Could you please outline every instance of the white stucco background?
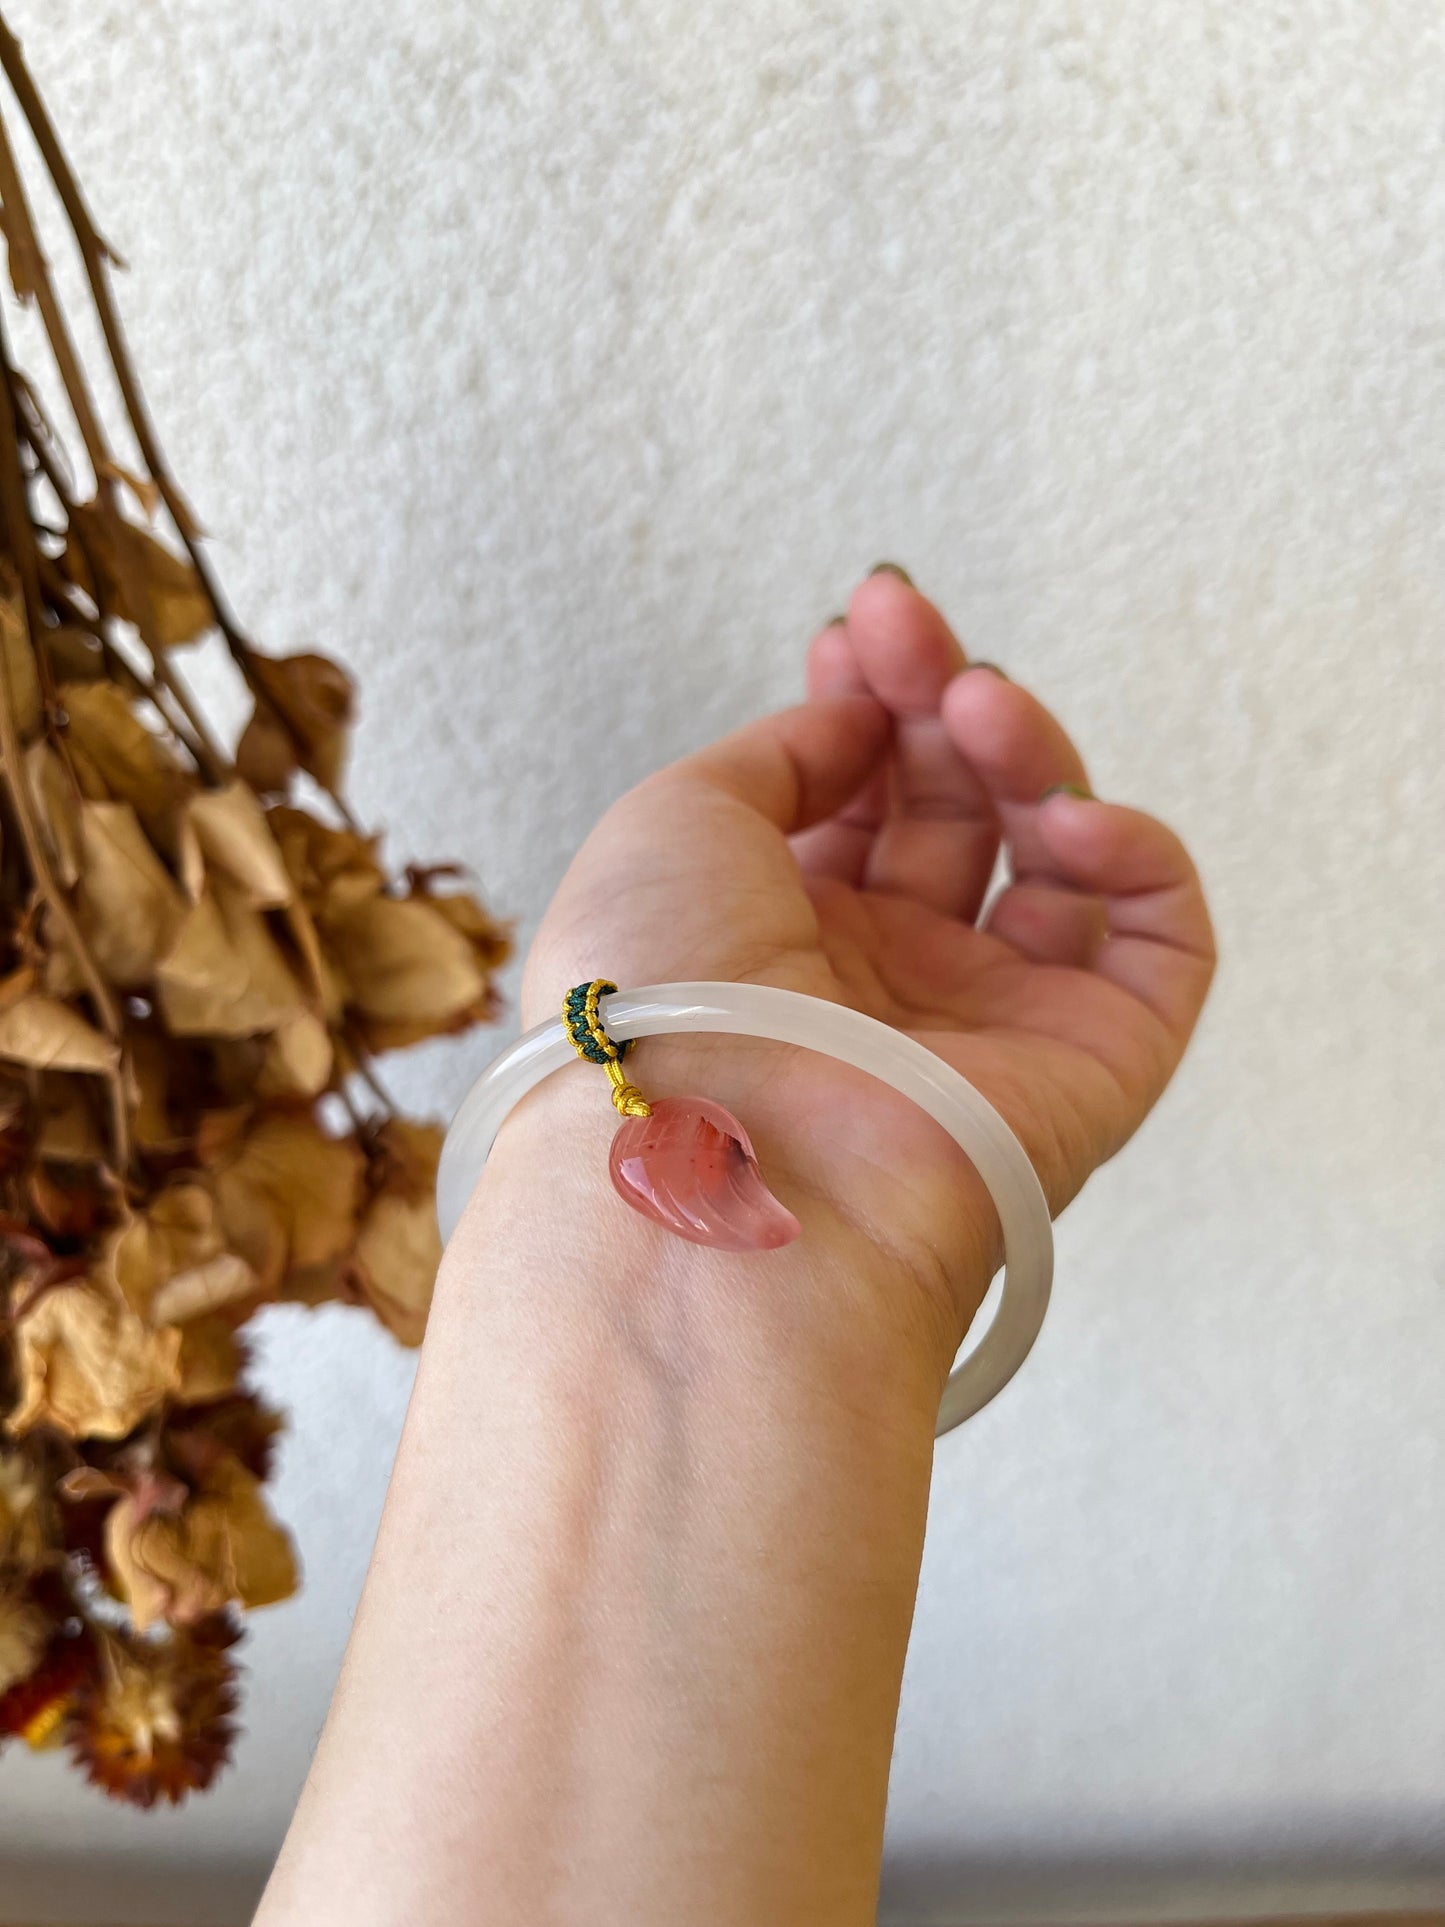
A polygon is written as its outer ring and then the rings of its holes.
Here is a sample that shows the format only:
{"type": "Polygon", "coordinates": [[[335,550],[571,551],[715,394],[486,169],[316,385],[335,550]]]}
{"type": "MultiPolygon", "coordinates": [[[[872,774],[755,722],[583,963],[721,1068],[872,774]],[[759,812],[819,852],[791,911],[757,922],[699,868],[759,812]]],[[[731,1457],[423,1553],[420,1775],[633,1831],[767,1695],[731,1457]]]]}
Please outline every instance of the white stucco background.
{"type": "MultiPolygon", "coordinates": [[[[1183,1074],[1152,1123],[1061,1224],[1057,1302],[1030,1368],[994,1409],[944,1444],[894,1771],[884,1917],[914,1923],[1445,1902],[1445,1232],[1441,1203],[1445,915],[1445,32],[1434,0],[1237,5],[1234,0],[744,0],[706,9],[681,1],[15,0],[11,9],[108,232],[132,264],[123,305],[161,427],[238,606],[268,646],[335,651],[362,680],[353,798],[401,857],[460,857],[526,931],[589,820],[632,777],[797,689],[802,642],[878,555],[896,556],[947,606],[971,646],[1048,695],[1086,748],[1098,789],[1157,809],[1189,834],[1211,887],[1225,958],[1213,1006],[1183,1074]]],[[[270,1316],[263,1377],[292,1415],[276,1500],[300,1540],[305,1591],[253,1622],[246,1740],[219,1791],[176,1815],[136,1816],[101,1802],[54,1759],[0,1759],[0,1919],[239,1922],[286,1824],[346,1636],[410,1380],[410,1362],[356,1313],[270,1316]]],[[[399,1062],[392,1081],[413,1104],[446,1112],[495,1045],[485,1034],[399,1062]]],[[[234,714],[232,689],[204,663],[196,679],[234,714]]]]}

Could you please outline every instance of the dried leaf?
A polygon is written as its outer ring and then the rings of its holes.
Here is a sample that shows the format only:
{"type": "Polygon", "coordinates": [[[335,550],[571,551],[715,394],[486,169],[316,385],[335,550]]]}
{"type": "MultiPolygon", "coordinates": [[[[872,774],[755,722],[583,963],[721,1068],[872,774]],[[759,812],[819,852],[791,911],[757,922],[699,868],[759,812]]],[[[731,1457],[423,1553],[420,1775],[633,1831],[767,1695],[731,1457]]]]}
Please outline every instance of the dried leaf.
{"type": "Polygon", "coordinates": [[[228,1247],[246,1258],[265,1291],[278,1291],[283,1281],[318,1274],[329,1281],[352,1241],[360,1198],[363,1156],[353,1140],[328,1138],[309,1116],[278,1114],[263,1118],[245,1140],[237,1157],[216,1171],[215,1184],[221,1227],[228,1247]]]}
{"type": "Polygon", "coordinates": [[[233,1329],[223,1316],[212,1315],[191,1319],[181,1327],[180,1382],[176,1396],[185,1403],[203,1403],[222,1398],[234,1391],[245,1361],[244,1350],[233,1329]]]}
{"type": "Polygon", "coordinates": [[[59,699],[67,717],[71,753],[81,785],[92,800],[116,799],[132,804],[151,837],[164,844],[164,833],[192,783],[164,743],[143,725],[120,689],[111,681],[69,682],[59,688],[59,699]]]}
{"type": "Polygon", "coordinates": [[[34,651],[31,641],[23,597],[12,570],[6,565],[0,581],[0,658],[17,729],[22,741],[31,736],[40,724],[43,708],[34,651]]]}
{"type": "Polygon", "coordinates": [[[109,1072],[119,1063],[119,1047],[85,1021],[71,1006],[40,993],[29,993],[0,1011],[0,1058],[46,1070],[109,1072]]]}
{"type": "Polygon", "coordinates": [[[387,881],[378,859],[378,839],[325,825],[303,810],[279,805],[267,811],[267,819],[294,884],[309,912],[321,922],[337,916],[353,905],[382,892],[387,881]]]}
{"type": "Polygon", "coordinates": [[[160,958],[171,950],[186,916],[186,905],[175,883],[154,852],[130,804],[86,801],[80,805],[82,864],[76,905],[81,931],[102,971],[115,985],[130,988],[148,983],[160,958]]]}
{"type": "Polygon", "coordinates": [[[207,1108],[200,1117],[195,1132],[195,1149],[197,1162],[204,1168],[228,1163],[239,1154],[254,1115],[254,1106],[248,1102],[223,1108],[207,1108]]]}
{"type": "Polygon", "coordinates": [[[270,708],[258,704],[244,729],[237,746],[235,760],[239,776],[260,796],[284,793],[298,764],[296,747],[290,734],[270,708]]]}
{"type": "Polygon", "coordinates": [[[38,1104],[39,1120],[34,1149],[39,1158],[61,1162],[88,1162],[102,1160],[107,1154],[107,1146],[94,1103],[96,1088],[89,1078],[55,1071],[42,1077],[38,1104]]]}
{"type": "Polygon", "coordinates": [[[346,985],[348,1004],[364,1018],[369,1036],[391,1029],[393,1034],[380,1048],[400,1040],[400,1033],[435,1036],[467,1021],[470,1013],[487,1005],[488,981],[466,937],[427,901],[376,896],[360,903],[324,924],[346,985]]]}
{"type": "Polygon", "coordinates": [[[340,1017],[344,1004],[344,993],[336,973],[325,956],[313,918],[304,904],[294,899],[282,912],[293,943],[304,966],[308,989],[322,1015],[331,1023],[340,1017]]]}
{"type": "Polygon", "coordinates": [[[335,789],[339,784],[347,752],[347,732],[354,713],[354,685],[340,665],[318,654],[300,654],[284,658],[253,656],[251,669],[257,689],[256,709],[237,749],[237,767],[242,776],[259,790],[269,792],[282,788],[291,768],[299,764],[325,788],[335,789]]]}
{"type": "Polygon", "coordinates": [[[44,1422],[73,1437],[122,1438],[174,1391],[178,1383],[179,1334],[173,1330],[152,1330],[129,1308],[113,1287],[87,1279],[50,1288],[16,1323],[15,1336],[20,1386],[19,1404],[7,1421],[7,1429],[17,1436],[44,1422]]]}
{"type": "Polygon", "coordinates": [[[211,1193],[200,1183],[181,1182],[170,1185],[108,1238],[103,1264],[104,1272],[133,1311],[152,1325],[179,1324],[257,1294],[257,1276],[245,1260],[226,1248],[211,1193]]]}
{"type": "MultiPolygon", "coordinates": [[[[296,890],[264,812],[251,789],[237,780],[220,791],[200,792],[191,799],[186,812],[187,824],[194,835],[195,847],[207,868],[229,879],[254,909],[278,908],[292,902],[296,890]]],[[[186,879],[193,899],[201,894],[202,879],[193,869],[186,879]]]]}
{"type": "Polygon", "coordinates": [[[149,520],[154,520],[162,504],[162,498],[159,486],[153,479],[138,474],[112,459],[103,459],[99,465],[99,473],[102,479],[126,485],[149,520]]]}
{"type": "Polygon", "coordinates": [[[266,1039],[263,1058],[255,1079],[255,1094],[264,1099],[314,1097],[327,1087],[334,1068],[334,1051],[331,1036],[325,1024],[314,1014],[303,1011],[283,1020],[266,1039]]]}
{"type": "Polygon", "coordinates": [[[493,918],[480,902],[467,893],[458,892],[442,895],[426,894],[423,899],[467,940],[480,967],[489,974],[498,969],[510,958],[512,950],[512,928],[510,924],[493,918]]]}
{"type": "Polygon", "coordinates": [[[61,625],[44,633],[42,644],[53,681],[58,684],[70,681],[91,681],[109,674],[105,652],[99,640],[88,631],[77,626],[61,625]]]}
{"type": "Polygon", "coordinates": [[[263,1483],[270,1475],[275,1441],[283,1426],[279,1414],[266,1409],[250,1393],[238,1392],[203,1409],[177,1412],[167,1430],[166,1441],[170,1458],[194,1488],[207,1489],[215,1467],[224,1458],[234,1459],[263,1483]]]}
{"type": "Polygon", "coordinates": [[[56,753],[43,739],[30,746],[25,753],[26,774],[47,847],[59,881],[66,887],[74,886],[80,874],[81,846],[78,800],[56,753]]]}
{"type": "Polygon", "coordinates": [[[102,610],[134,624],[148,645],[158,651],[194,641],[214,624],[213,610],[191,562],[121,516],[110,503],[94,500],[71,507],[73,534],[67,540],[65,563],[72,577],[102,610]]]}
{"type": "Polygon", "coordinates": [[[25,1187],[33,1216],[48,1237],[72,1244],[93,1240],[111,1217],[115,1203],[109,1191],[98,1184],[95,1173],[64,1169],[57,1171],[38,1163],[26,1174],[25,1187]]]}
{"type": "Polygon", "coordinates": [[[306,1013],[306,998],[264,919],[239,890],[216,879],[185,918],[173,949],[157,968],[156,983],[161,1009],[170,1031],[181,1036],[242,1037],[274,1029],[288,1019],[306,1013]]]}
{"type": "Polygon", "coordinates": [[[424,1334],[442,1248],[435,1207],[435,1178],[444,1134],[439,1127],[392,1119],[379,1134],[376,1158],[384,1170],[381,1185],[363,1216],[346,1274],[349,1290],[364,1301],[404,1345],[419,1345],[424,1334]]]}
{"type": "Polygon", "coordinates": [[[280,1601],[296,1590],[297,1568],[289,1539],[264,1506],[259,1481],[227,1454],[214,1469],[206,1490],[193,1496],[178,1514],[145,1510],[142,1501],[128,1496],[118,1501],[106,1518],[105,1543],[108,1564],[139,1632],[163,1618],[183,1627],[234,1602],[251,1609],[280,1601]]]}

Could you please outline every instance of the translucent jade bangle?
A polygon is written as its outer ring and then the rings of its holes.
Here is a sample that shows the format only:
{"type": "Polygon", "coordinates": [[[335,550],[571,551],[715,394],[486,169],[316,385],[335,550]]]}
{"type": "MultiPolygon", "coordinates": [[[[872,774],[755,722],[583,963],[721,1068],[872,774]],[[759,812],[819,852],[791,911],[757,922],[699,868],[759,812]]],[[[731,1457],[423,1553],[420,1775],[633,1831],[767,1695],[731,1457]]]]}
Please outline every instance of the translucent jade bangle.
{"type": "MultiPolygon", "coordinates": [[[[619,1041],[692,1030],[750,1036],[812,1049],[858,1067],[915,1101],[953,1137],[978,1171],[998,1211],[1005,1252],[1003,1289],[994,1316],[981,1340],[954,1370],[944,1390],[936,1430],[940,1436],[980,1410],[1012,1378],[1032,1347],[1046,1312],[1052,1278],[1053,1246],[1049,1213],[1039,1181],[1020,1142],[997,1112],[964,1077],[914,1039],[843,1005],[768,986],[703,982],[648,986],[604,996],[598,1008],[609,1034],[619,1041]]],[[[459,1108],[446,1139],[438,1173],[438,1215],[443,1237],[449,1238],[479,1178],[497,1129],[514,1104],[553,1071],[577,1060],[575,1048],[562,1021],[553,1019],[529,1030],[491,1064],[459,1108]]]]}

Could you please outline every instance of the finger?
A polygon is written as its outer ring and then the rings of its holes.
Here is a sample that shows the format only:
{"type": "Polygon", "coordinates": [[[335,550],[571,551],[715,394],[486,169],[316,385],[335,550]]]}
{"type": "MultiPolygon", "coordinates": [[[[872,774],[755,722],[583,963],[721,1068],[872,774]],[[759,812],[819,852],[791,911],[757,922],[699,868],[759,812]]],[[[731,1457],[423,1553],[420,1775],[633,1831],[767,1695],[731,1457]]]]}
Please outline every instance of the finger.
{"type": "Polygon", "coordinates": [[[1084,762],[1062,725],[1040,701],[1021,686],[974,668],[954,678],[944,695],[941,711],[952,741],[975,774],[1004,830],[1013,880],[1057,880],[1053,858],[1038,829],[1039,802],[1046,790],[1057,784],[1088,785],[1084,762]]]}
{"type": "Polygon", "coordinates": [[[966,663],[963,650],[936,607],[895,573],[880,569],[858,586],[850,601],[845,634],[867,686],[895,719],[887,801],[863,871],[867,889],[903,896],[954,916],[973,918],[983,899],[997,855],[998,828],[987,794],[954,743],[939,713],[943,693],[966,663]]]}
{"type": "MultiPolygon", "coordinates": [[[[805,875],[831,878],[860,888],[873,839],[888,802],[888,773],[886,760],[882,760],[862,788],[831,817],[794,837],[793,853],[805,875]]],[[[836,617],[815,636],[805,660],[805,689],[810,700],[870,693],[847,634],[846,617],[836,617]]]]}
{"type": "Polygon", "coordinates": [[[986,928],[1033,962],[1091,969],[1107,934],[1107,909],[1100,897],[1048,884],[1023,882],[1003,890],[991,908],[986,928]]]}
{"type": "Polygon", "coordinates": [[[652,780],[660,784],[689,780],[705,783],[750,806],[789,836],[833,815],[857,792],[886,756],[889,737],[889,716],[870,695],[846,695],[804,703],[743,726],[708,747],[674,763],[652,780]]]}
{"type": "Polygon", "coordinates": [[[1094,955],[1093,969],[1157,1012],[1181,1043],[1193,1027],[1212,977],[1216,957],[1213,932],[1200,880],[1185,845],[1166,826],[1143,812],[1089,798],[1057,793],[1042,802],[1036,813],[1037,829],[1055,872],[1078,889],[1102,898],[1107,918],[1107,938],[1094,955]]]}

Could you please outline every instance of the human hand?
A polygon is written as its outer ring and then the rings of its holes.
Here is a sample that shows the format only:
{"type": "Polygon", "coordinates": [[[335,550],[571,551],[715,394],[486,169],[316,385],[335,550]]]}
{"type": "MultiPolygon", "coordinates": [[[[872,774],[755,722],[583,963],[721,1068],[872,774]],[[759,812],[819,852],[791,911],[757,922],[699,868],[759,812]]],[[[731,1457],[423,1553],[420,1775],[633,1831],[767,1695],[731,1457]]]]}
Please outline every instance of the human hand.
{"type": "MultiPolygon", "coordinates": [[[[1057,720],[1025,689],[966,657],[938,611],[894,570],[869,576],[808,651],[806,703],[750,724],[636,785],[602,817],[560,884],[528,959],[522,995],[526,1022],[553,1013],[569,985],[595,974],[626,984],[702,979],[769,983],[853,1006],[912,1035],[967,1077],[1003,1115],[1027,1149],[1055,1214],[1136,1129],[1175,1071],[1213,974],[1213,936],[1199,880],[1181,841],[1150,815],[1087,795],[1084,761],[1057,720]],[[1000,849],[1008,856],[1009,882],[979,921],[1000,849]]],[[[647,1041],[629,1070],[646,1091],[693,1091],[725,1101],[748,1125],[769,1180],[810,1229],[806,1200],[827,1218],[828,1236],[890,1251],[943,1312],[944,1344],[956,1346],[997,1262],[995,1220],[975,1173],[935,1124],[907,1100],[850,1067],[806,1051],[694,1038],[647,1041]]]]}

